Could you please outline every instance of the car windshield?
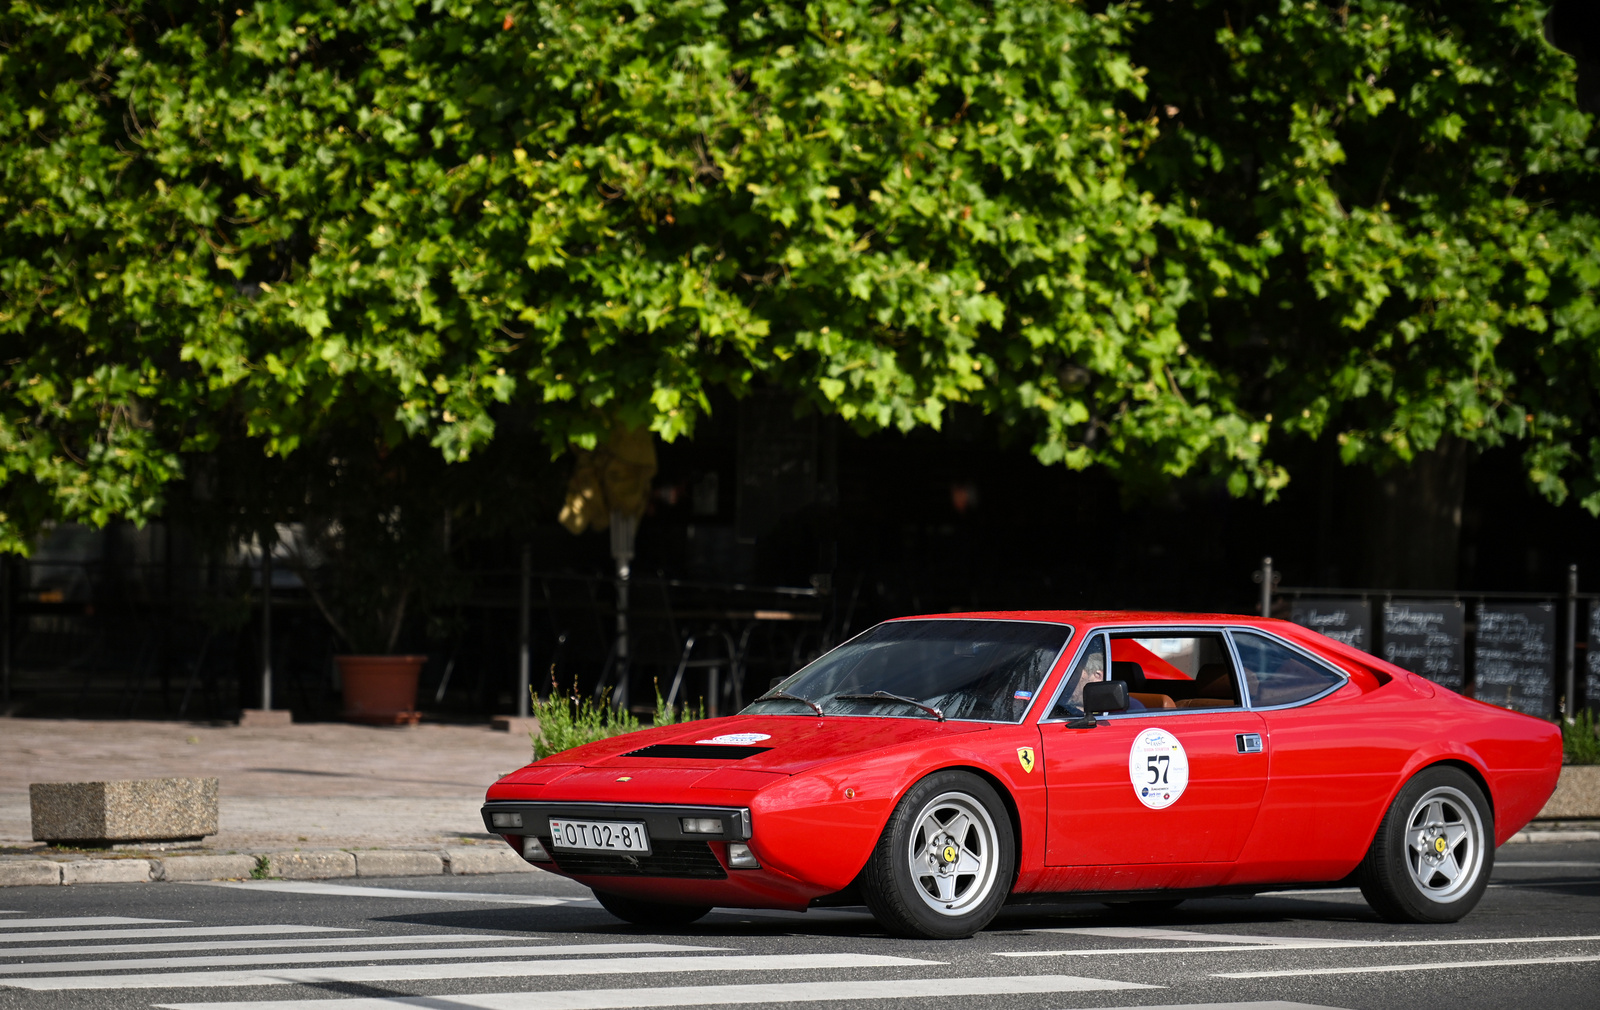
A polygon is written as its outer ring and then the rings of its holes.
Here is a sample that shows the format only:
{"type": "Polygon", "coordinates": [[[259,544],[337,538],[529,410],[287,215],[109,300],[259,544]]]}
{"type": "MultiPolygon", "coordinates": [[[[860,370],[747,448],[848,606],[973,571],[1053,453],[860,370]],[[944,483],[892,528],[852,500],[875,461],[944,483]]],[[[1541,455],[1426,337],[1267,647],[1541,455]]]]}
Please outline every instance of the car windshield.
{"type": "Polygon", "coordinates": [[[775,686],[746,709],[747,713],[826,714],[1019,722],[1071,634],[1070,626],[1032,622],[947,619],[893,621],[877,626],[823,656],[775,686]]]}

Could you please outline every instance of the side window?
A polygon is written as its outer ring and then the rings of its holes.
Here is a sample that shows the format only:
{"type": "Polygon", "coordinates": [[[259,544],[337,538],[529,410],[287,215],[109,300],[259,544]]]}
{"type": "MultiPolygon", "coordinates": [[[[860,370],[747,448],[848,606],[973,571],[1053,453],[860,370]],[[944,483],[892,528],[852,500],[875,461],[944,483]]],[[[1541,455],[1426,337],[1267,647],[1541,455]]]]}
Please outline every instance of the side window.
{"type": "Polygon", "coordinates": [[[1083,655],[1067,680],[1047,718],[1051,720],[1064,720],[1077,718],[1083,714],[1082,693],[1086,684],[1105,680],[1106,658],[1105,650],[1106,636],[1097,633],[1087,644],[1083,655]]]}
{"type": "Polygon", "coordinates": [[[1147,631],[1120,633],[1110,637],[1111,679],[1128,683],[1130,710],[1217,709],[1241,707],[1241,696],[1231,657],[1221,632],[1173,632],[1147,631]]]}
{"type": "Polygon", "coordinates": [[[1243,668],[1253,707],[1264,707],[1291,704],[1317,695],[1341,683],[1343,677],[1264,636],[1249,632],[1234,632],[1233,637],[1243,668]]]}

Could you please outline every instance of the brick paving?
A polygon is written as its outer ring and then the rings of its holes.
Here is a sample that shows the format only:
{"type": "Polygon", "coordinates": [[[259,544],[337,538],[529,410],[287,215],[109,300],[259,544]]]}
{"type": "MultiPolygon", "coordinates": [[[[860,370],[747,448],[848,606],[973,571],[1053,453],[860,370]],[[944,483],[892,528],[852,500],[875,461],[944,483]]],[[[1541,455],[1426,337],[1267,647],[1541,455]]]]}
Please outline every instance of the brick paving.
{"type": "Polygon", "coordinates": [[[299,848],[414,849],[487,842],[477,811],[486,787],[499,776],[532,759],[528,736],[494,731],[485,726],[426,724],[413,727],[371,727],[334,723],[313,723],[269,728],[177,722],[0,718],[0,853],[38,852],[41,846],[31,841],[28,801],[29,783],[183,776],[218,776],[220,832],[203,843],[202,852],[259,852],[299,848]]]}

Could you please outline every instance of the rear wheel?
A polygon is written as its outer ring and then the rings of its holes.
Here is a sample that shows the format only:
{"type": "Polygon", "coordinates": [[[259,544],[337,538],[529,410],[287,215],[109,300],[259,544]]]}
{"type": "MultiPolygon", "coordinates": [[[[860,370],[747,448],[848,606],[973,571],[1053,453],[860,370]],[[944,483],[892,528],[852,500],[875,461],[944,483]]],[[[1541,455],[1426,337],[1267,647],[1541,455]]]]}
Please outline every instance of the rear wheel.
{"type": "Polygon", "coordinates": [[[606,910],[618,918],[633,924],[648,927],[669,928],[687,925],[696,921],[710,912],[712,906],[670,904],[627,897],[596,890],[595,897],[606,910]]]}
{"type": "Polygon", "coordinates": [[[1391,922],[1442,923],[1458,921],[1476,906],[1488,884],[1494,860],[1492,811],[1479,785],[1464,772],[1451,766],[1437,766],[1421,771],[1404,786],[1386,814],[1357,875],[1363,895],[1378,914],[1391,922]]]}
{"type": "Polygon", "coordinates": [[[998,912],[1009,891],[1015,870],[1015,843],[1011,822],[999,795],[986,781],[968,772],[950,771],[933,774],[914,785],[895,809],[861,877],[863,898],[877,920],[891,933],[907,937],[937,939],[968,937],[987,925],[998,912]]]}

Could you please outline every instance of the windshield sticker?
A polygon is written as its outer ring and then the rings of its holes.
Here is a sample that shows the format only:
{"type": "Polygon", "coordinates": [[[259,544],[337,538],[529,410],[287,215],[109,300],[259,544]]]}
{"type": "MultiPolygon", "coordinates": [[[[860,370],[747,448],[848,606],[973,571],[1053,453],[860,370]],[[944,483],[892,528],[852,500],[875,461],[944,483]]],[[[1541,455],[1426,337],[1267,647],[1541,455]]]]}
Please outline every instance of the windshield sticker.
{"type": "Polygon", "coordinates": [[[1031,691],[1019,690],[1013,694],[1014,700],[1020,700],[1024,701],[1031,700],[1033,694],[1031,691]]]}
{"type": "Polygon", "coordinates": [[[734,733],[719,735],[711,738],[694,741],[698,744],[742,746],[749,746],[770,739],[770,735],[762,733],[734,733]]]}
{"type": "Polygon", "coordinates": [[[1129,774],[1135,795],[1146,807],[1157,810],[1166,808],[1176,802],[1186,789],[1189,778],[1189,768],[1186,751],[1174,735],[1160,728],[1147,728],[1138,733],[1130,749],[1129,774]]]}

